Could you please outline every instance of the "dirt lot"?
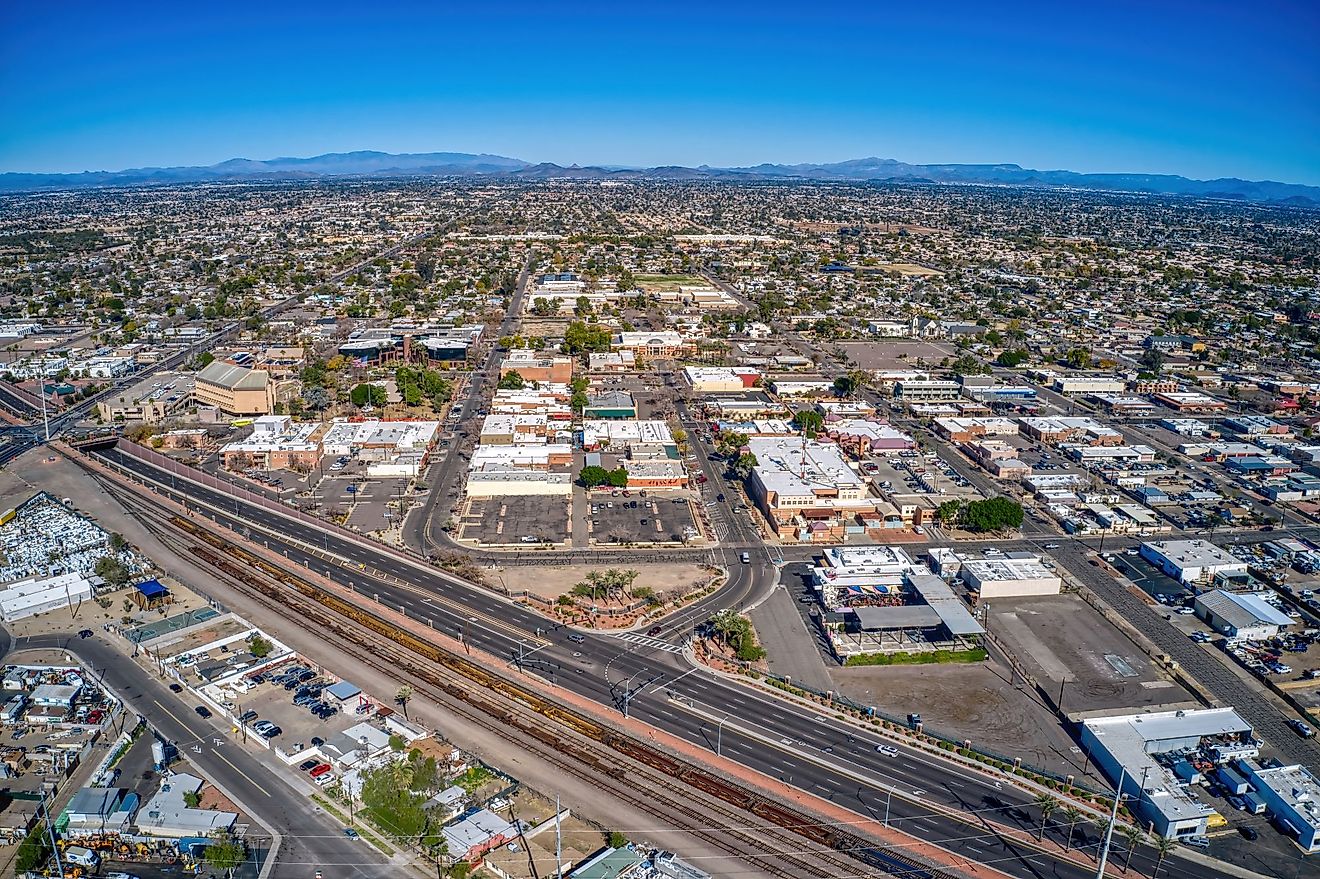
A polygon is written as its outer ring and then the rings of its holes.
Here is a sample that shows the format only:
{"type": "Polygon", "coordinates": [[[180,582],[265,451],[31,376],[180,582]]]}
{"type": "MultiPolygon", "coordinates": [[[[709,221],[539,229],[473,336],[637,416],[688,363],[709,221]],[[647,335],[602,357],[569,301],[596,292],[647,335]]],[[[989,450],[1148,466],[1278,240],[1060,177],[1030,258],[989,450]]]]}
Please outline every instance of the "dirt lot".
{"type": "MultiPolygon", "coordinates": [[[[1028,690],[1014,689],[1009,671],[994,662],[975,665],[944,665],[835,668],[829,672],[839,691],[863,705],[873,705],[891,716],[902,717],[911,712],[921,713],[924,725],[930,732],[958,739],[970,739],[974,745],[1008,757],[1020,756],[1025,763],[1059,773],[1080,773],[1085,758],[1051,712],[1028,690]]],[[[1100,785],[1099,779],[1092,778],[1089,783],[1100,785]]]]}
{"type": "Polygon", "coordinates": [[[1064,595],[992,601],[989,629],[1006,644],[1033,677],[1053,693],[1064,686],[1063,708],[1069,712],[1168,705],[1192,701],[1192,696],[1154,667],[1139,648],[1076,595],[1064,595]]]}
{"type": "MultiPolygon", "coordinates": [[[[502,570],[492,578],[512,591],[523,590],[550,599],[569,592],[575,584],[582,581],[589,572],[600,568],[586,565],[571,566],[515,567],[502,570]]],[[[622,559],[619,567],[638,571],[639,575],[634,585],[638,587],[647,586],[660,593],[677,588],[694,588],[707,582],[712,575],[700,566],[692,564],[657,564],[629,565],[622,559]]]]}
{"type": "Polygon", "coordinates": [[[945,357],[955,356],[954,346],[913,340],[887,339],[882,341],[866,342],[842,342],[841,346],[858,362],[860,368],[868,370],[883,369],[918,370],[917,361],[920,357],[933,366],[945,357]]]}

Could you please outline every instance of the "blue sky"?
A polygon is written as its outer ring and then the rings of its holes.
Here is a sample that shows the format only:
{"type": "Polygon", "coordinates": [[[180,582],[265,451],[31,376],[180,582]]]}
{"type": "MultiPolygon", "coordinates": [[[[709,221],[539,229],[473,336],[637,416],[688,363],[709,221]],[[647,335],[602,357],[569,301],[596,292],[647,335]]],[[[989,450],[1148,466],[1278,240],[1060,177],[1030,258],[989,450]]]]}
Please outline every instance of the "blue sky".
{"type": "Polygon", "coordinates": [[[832,161],[873,155],[915,162],[1013,162],[1032,167],[1238,177],[1320,184],[1320,3],[1233,2],[933,3],[602,3],[281,3],[0,3],[0,170],[64,171],[186,164],[352,150],[489,152],[541,162],[638,165],[832,161]]]}

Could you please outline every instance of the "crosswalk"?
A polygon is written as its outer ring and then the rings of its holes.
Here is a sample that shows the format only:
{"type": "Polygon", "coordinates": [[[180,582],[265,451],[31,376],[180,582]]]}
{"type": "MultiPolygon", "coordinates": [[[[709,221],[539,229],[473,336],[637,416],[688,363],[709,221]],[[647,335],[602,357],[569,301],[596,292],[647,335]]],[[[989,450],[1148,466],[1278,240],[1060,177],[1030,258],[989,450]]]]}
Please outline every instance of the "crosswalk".
{"type": "Polygon", "coordinates": [[[682,653],[682,647],[651,637],[632,632],[617,633],[614,637],[627,642],[634,643],[671,653],[682,653]]]}

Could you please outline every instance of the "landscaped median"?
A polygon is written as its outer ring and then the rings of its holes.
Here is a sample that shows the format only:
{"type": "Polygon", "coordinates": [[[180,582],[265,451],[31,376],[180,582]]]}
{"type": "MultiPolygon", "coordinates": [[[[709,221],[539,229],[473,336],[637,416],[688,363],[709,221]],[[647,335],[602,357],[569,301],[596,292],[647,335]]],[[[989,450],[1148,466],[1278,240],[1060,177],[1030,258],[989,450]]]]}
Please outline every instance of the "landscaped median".
{"type": "Polygon", "coordinates": [[[940,650],[912,653],[904,651],[885,653],[858,654],[847,657],[844,666],[909,665],[939,663],[971,663],[985,661],[988,655],[984,648],[973,648],[965,650],[940,650]]]}

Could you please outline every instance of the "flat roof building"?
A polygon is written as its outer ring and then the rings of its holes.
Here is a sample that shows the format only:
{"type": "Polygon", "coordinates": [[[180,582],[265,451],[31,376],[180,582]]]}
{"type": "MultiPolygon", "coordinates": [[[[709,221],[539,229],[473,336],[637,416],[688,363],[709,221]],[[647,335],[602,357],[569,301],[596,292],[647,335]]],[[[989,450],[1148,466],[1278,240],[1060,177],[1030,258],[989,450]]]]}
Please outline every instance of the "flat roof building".
{"type": "Polygon", "coordinates": [[[1081,724],[1081,744],[1099,768],[1116,784],[1122,779],[1121,791],[1135,799],[1135,811],[1142,820],[1151,824],[1155,833],[1172,839],[1205,835],[1213,808],[1197,799],[1186,785],[1158,755],[1200,747],[1204,739],[1210,738],[1238,743],[1231,752],[1238,757],[1255,756],[1258,752],[1251,726],[1231,708],[1214,708],[1205,710],[1171,711],[1088,719],[1081,724]]]}
{"type": "Polygon", "coordinates": [[[1158,567],[1166,574],[1184,583],[1209,583],[1218,575],[1231,576],[1246,575],[1248,566],[1245,562],[1206,540],[1205,539],[1155,541],[1143,543],[1140,548],[1141,556],[1158,567]]]}
{"type": "Polygon", "coordinates": [[[1250,760],[1243,760],[1239,764],[1276,820],[1291,828],[1300,847],[1307,852],[1320,851],[1320,781],[1306,768],[1300,765],[1280,766],[1268,769],[1258,767],[1250,760]]]}
{"type": "Polygon", "coordinates": [[[996,559],[964,559],[961,564],[960,573],[968,588],[977,591],[982,601],[1013,597],[1055,595],[1061,592],[1062,578],[1046,567],[1038,557],[1026,558],[1003,557],[996,559]]]}

